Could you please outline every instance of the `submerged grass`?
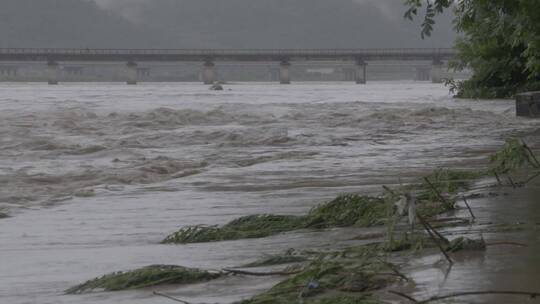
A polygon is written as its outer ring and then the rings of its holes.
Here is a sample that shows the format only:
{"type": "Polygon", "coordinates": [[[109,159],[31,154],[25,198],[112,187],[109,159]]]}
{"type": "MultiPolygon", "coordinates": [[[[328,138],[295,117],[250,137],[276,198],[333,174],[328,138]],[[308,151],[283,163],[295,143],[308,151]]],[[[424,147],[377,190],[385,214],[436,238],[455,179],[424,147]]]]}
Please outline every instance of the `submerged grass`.
{"type": "Polygon", "coordinates": [[[380,248],[364,246],[345,251],[323,254],[316,260],[307,265],[300,273],[276,285],[268,291],[243,302],[240,304],[264,304],[268,303],[281,304],[307,303],[312,304],[332,303],[341,304],[357,303],[362,304],[368,304],[381,303],[370,293],[385,287],[396,279],[382,272],[388,270],[388,265],[377,258],[380,253],[380,248]]]}
{"type": "Polygon", "coordinates": [[[1,212],[0,213],[0,219],[7,218],[9,217],[9,215],[5,213],[1,212]]]}
{"type": "Polygon", "coordinates": [[[482,239],[471,239],[464,237],[458,237],[450,242],[446,249],[447,252],[456,252],[464,250],[485,250],[486,248],[486,244],[484,240],[482,239]]]}
{"type": "Polygon", "coordinates": [[[314,208],[307,214],[305,228],[351,227],[349,226],[367,227],[382,224],[386,212],[386,208],[384,199],[375,197],[363,196],[352,194],[342,195],[331,201],[314,208]]]}
{"type": "Polygon", "coordinates": [[[161,242],[166,244],[169,243],[181,244],[219,241],[266,237],[272,235],[302,228],[304,225],[304,217],[281,215],[252,215],[236,219],[221,227],[215,226],[191,226],[185,227],[167,237],[161,242]]]}
{"type": "Polygon", "coordinates": [[[364,196],[356,194],[347,194],[339,196],[333,200],[320,205],[312,209],[306,214],[302,216],[280,215],[272,215],[268,214],[247,216],[236,219],[223,226],[190,226],[184,227],[166,237],[161,243],[168,244],[184,244],[266,237],[285,232],[303,229],[320,229],[336,227],[367,227],[385,224],[390,220],[394,211],[392,206],[406,193],[415,192],[417,199],[416,213],[427,218],[455,209],[455,197],[458,192],[467,188],[470,182],[488,174],[482,171],[475,171],[438,169],[423,179],[422,183],[411,185],[394,191],[389,189],[390,193],[380,197],[364,196]]]}
{"type": "Polygon", "coordinates": [[[289,250],[283,254],[266,256],[263,258],[254,262],[243,265],[240,267],[243,268],[262,267],[288,264],[305,262],[309,260],[309,258],[307,255],[303,255],[293,250],[289,250]]]}
{"type": "MultiPolygon", "coordinates": [[[[434,203],[444,203],[438,205],[446,209],[452,209],[455,203],[454,196],[459,192],[468,189],[471,182],[487,175],[487,171],[450,170],[452,169],[441,168],[434,171],[423,179],[422,184],[413,186],[418,193],[417,197],[421,202],[434,203]]],[[[440,211],[433,211],[436,212],[440,213],[440,211]]],[[[424,214],[427,216],[431,214],[424,214]]]]}
{"type": "Polygon", "coordinates": [[[171,265],[153,265],[131,271],[125,272],[117,272],[109,274],[103,276],[73,287],[65,291],[66,294],[76,294],[87,293],[95,291],[117,291],[131,289],[138,289],[153,286],[168,284],[190,284],[208,281],[220,277],[222,273],[213,273],[203,270],[171,265]]]}
{"type": "Polygon", "coordinates": [[[508,174],[527,167],[531,167],[538,170],[539,166],[538,161],[533,153],[523,141],[515,138],[509,138],[506,142],[502,149],[498,151],[490,157],[491,167],[491,172],[499,174],[508,174]]]}
{"type": "MultiPolygon", "coordinates": [[[[389,218],[389,207],[400,198],[400,193],[413,190],[409,188],[402,191],[397,191],[389,196],[380,197],[364,196],[356,194],[349,194],[341,195],[333,200],[313,208],[305,216],[277,215],[268,214],[247,216],[236,219],[222,226],[190,226],[184,227],[166,237],[161,243],[168,244],[184,244],[266,237],[285,232],[303,229],[320,229],[336,227],[367,227],[385,224],[389,218]]],[[[417,213],[427,218],[453,209],[455,204],[454,194],[467,186],[470,181],[483,175],[483,172],[460,171],[441,169],[428,176],[425,183],[412,186],[418,193],[417,213]]]]}
{"type": "Polygon", "coordinates": [[[168,244],[182,244],[232,240],[265,237],[285,232],[307,228],[319,228],[358,226],[363,227],[371,226],[382,223],[385,212],[384,199],[351,194],[342,195],[331,201],[314,208],[307,214],[303,216],[279,215],[254,215],[242,217],[234,220],[223,226],[189,226],[167,236],[161,243],[168,244]]]}

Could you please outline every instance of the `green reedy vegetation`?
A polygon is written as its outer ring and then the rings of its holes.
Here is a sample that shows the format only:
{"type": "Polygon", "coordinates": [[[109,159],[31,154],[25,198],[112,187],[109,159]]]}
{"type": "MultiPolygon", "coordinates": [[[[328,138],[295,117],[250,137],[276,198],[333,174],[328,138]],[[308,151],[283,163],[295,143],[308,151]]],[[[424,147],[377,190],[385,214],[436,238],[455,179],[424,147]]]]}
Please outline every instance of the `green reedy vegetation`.
{"type": "Polygon", "coordinates": [[[289,249],[289,250],[282,254],[265,256],[265,257],[254,262],[249,263],[240,267],[243,268],[262,267],[288,264],[305,262],[309,260],[308,254],[304,254],[293,249],[289,249]]]}
{"type": "Polygon", "coordinates": [[[236,219],[221,227],[215,226],[191,226],[185,227],[165,238],[161,243],[168,244],[172,243],[179,244],[198,243],[207,242],[233,240],[241,239],[266,237],[284,232],[300,229],[303,227],[304,220],[302,217],[282,215],[252,215],[236,219]]]}
{"type": "Polygon", "coordinates": [[[388,275],[389,265],[378,258],[380,253],[379,249],[373,246],[364,246],[333,253],[321,254],[318,259],[306,266],[299,274],[295,275],[276,285],[268,291],[249,300],[241,302],[241,304],[263,304],[267,303],[280,304],[290,304],[299,303],[314,304],[331,303],[346,304],[351,303],[368,304],[380,303],[371,293],[387,286],[396,280],[396,276],[388,275]]]}
{"type": "Polygon", "coordinates": [[[270,215],[254,215],[238,218],[221,227],[215,226],[191,226],[185,227],[165,238],[161,243],[168,244],[182,244],[232,240],[265,237],[285,232],[308,228],[321,228],[354,226],[365,227],[382,223],[385,213],[384,199],[351,194],[342,195],[327,203],[315,207],[304,216],[270,215]]]}
{"type": "Polygon", "coordinates": [[[364,196],[353,194],[339,195],[336,199],[320,205],[312,209],[307,215],[305,221],[305,228],[312,228],[348,227],[354,226],[359,227],[369,227],[384,223],[383,221],[386,209],[383,198],[364,196]]]}
{"type": "Polygon", "coordinates": [[[254,215],[238,218],[222,226],[187,226],[167,236],[161,243],[166,244],[184,244],[268,237],[276,234],[303,229],[321,229],[337,227],[368,227],[386,224],[394,212],[393,204],[400,199],[400,196],[410,192],[417,192],[418,199],[417,212],[421,215],[428,218],[453,209],[455,202],[454,196],[460,189],[464,189],[471,181],[485,175],[484,172],[458,170],[440,169],[425,177],[430,181],[429,185],[425,180],[421,183],[404,187],[400,190],[392,190],[393,192],[384,196],[375,197],[356,194],[344,194],[330,201],[313,208],[306,214],[302,216],[282,215],[254,215]]]}
{"type": "Polygon", "coordinates": [[[170,265],[153,265],[131,271],[111,273],[76,286],[72,287],[65,291],[66,294],[78,294],[96,291],[116,291],[132,289],[137,289],[159,285],[172,284],[190,284],[203,282],[215,279],[221,276],[221,273],[213,273],[203,270],[170,265]]]}
{"type": "MultiPolygon", "coordinates": [[[[328,303],[347,304],[351,303],[368,304],[381,303],[373,293],[404,277],[395,266],[385,261],[397,253],[406,254],[427,248],[435,248],[442,245],[433,237],[429,238],[421,230],[396,225],[403,217],[395,211],[395,203],[407,195],[416,197],[416,214],[430,220],[430,225],[437,228],[471,223],[467,219],[451,218],[434,218],[435,216],[455,208],[457,198],[474,181],[493,173],[508,174],[517,170],[528,169],[540,170],[535,155],[522,141],[512,139],[490,158],[492,162],[490,169],[474,171],[438,169],[417,183],[391,189],[386,187],[384,195],[376,197],[353,194],[341,195],[333,200],[315,207],[302,216],[272,215],[255,215],[238,218],[221,227],[206,227],[200,226],[186,227],[165,239],[165,243],[191,243],[262,237],[298,229],[319,229],[335,227],[363,227],[386,224],[385,240],[334,251],[298,251],[291,249],[283,254],[267,256],[260,260],[244,265],[239,268],[272,266],[290,264],[282,274],[290,276],[269,290],[239,304],[319,304],[328,303]]],[[[111,291],[141,288],[165,284],[190,284],[208,281],[233,273],[229,270],[213,272],[176,266],[155,265],[127,272],[112,273],[68,289],[66,293],[75,294],[97,291],[111,291]]],[[[487,247],[483,239],[477,240],[460,237],[451,240],[441,237],[443,244],[440,251],[452,253],[463,250],[483,250],[487,247]]],[[[531,227],[522,224],[488,226],[485,231],[512,232],[527,229],[538,230],[537,224],[531,227]]]]}
{"type": "Polygon", "coordinates": [[[509,138],[506,142],[502,149],[501,149],[490,157],[491,166],[490,169],[492,173],[505,174],[513,173],[522,169],[531,168],[538,170],[540,169],[540,164],[533,153],[523,141],[515,138],[509,138]]]}

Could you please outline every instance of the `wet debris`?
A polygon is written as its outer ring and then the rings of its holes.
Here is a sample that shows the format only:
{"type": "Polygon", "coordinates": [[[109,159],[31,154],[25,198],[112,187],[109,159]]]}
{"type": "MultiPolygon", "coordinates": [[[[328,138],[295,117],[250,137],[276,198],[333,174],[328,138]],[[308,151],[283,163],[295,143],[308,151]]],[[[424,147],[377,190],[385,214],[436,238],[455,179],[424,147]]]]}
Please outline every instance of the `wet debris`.
{"type": "Polygon", "coordinates": [[[338,196],[337,198],[327,203],[322,204],[312,209],[306,216],[306,228],[316,228],[349,227],[353,226],[360,227],[368,227],[383,224],[386,211],[385,202],[383,198],[357,195],[358,194],[348,194],[338,196]]]}
{"type": "Polygon", "coordinates": [[[500,185],[504,185],[504,176],[508,184],[514,188],[523,187],[540,176],[540,162],[529,146],[522,140],[515,138],[511,138],[506,141],[504,147],[490,157],[490,173],[494,175],[500,185]],[[522,180],[516,180],[516,176],[524,179],[522,180]]]}
{"type": "Polygon", "coordinates": [[[397,276],[391,275],[391,271],[386,264],[376,259],[377,251],[369,247],[361,247],[354,251],[350,250],[347,255],[341,254],[324,256],[308,265],[299,273],[276,285],[268,291],[249,300],[241,302],[241,304],[284,303],[311,303],[315,304],[328,303],[344,304],[355,303],[365,304],[372,303],[381,303],[372,296],[372,292],[382,289],[397,280],[397,276]]]}
{"type": "Polygon", "coordinates": [[[212,85],[209,88],[209,90],[216,91],[223,91],[224,89],[224,88],[221,83],[216,83],[212,85]]]}
{"type": "MultiPolygon", "coordinates": [[[[312,209],[306,214],[301,216],[273,215],[269,214],[245,216],[234,220],[223,226],[210,226],[198,225],[184,227],[166,237],[161,243],[168,244],[184,244],[266,237],[281,233],[302,229],[322,229],[338,227],[367,227],[383,225],[387,223],[389,216],[397,211],[394,205],[402,199],[404,195],[414,191],[414,212],[426,218],[456,209],[456,201],[455,194],[461,189],[465,188],[472,178],[482,175],[478,172],[441,169],[426,177],[424,183],[410,185],[402,189],[392,190],[386,186],[387,195],[377,197],[354,194],[346,194],[338,196],[333,200],[320,205],[312,209]]],[[[415,218],[414,214],[408,217],[415,218]]],[[[413,209],[409,208],[409,212],[413,209]]]]}
{"type": "MultiPolygon", "coordinates": [[[[457,292],[449,294],[439,296],[435,296],[430,298],[426,300],[419,300],[412,297],[404,293],[390,290],[392,291],[388,292],[394,294],[406,299],[411,303],[418,303],[423,304],[435,302],[439,302],[445,300],[456,298],[469,296],[496,295],[508,295],[526,297],[532,300],[540,297],[540,292],[513,291],[507,290],[489,290],[475,291],[457,292]]],[[[466,303],[464,302],[455,302],[458,303],[466,303]]]]}
{"type": "Polygon", "coordinates": [[[231,240],[266,237],[272,235],[288,231],[299,229],[303,227],[303,217],[280,215],[252,215],[236,219],[221,227],[215,226],[191,226],[185,227],[165,238],[161,243],[168,244],[172,243],[177,244],[197,243],[219,241],[231,240]]]}
{"type": "Polygon", "coordinates": [[[448,252],[450,252],[454,253],[460,251],[467,250],[478,251],[482,251],[486,249],[486,242],[482,239],[472,239],[464,237],[459,237],[449,242],[445,250],[448,252]]]}
{"type": "Polygon", "coordinates": [[[342,195],[331,201],[314,208],[304,216],[276,215],[254,215],[242,217],[234,220],[223,226],[188,226],[166,237],[162,242],[166,244],[182,244],[232,240],[265,237],[285,232],[308,228],[320,229],[334,227],[348,227],[352,226],[367,227],[384,223],[385,208],[384,199],[358,195],[350,194],[342,195]]]}
{"type": "Polygon", "coordinates": [[[298,263],[309,261],[309,257],[293,249],[291,249],[282,254],[274,255],[268,255],[263,258],[253,262],[243,265],[242,268],[250,268],[270,266],[298,263]]]}
{"type": "Polygon", "coordinates": [[[180,266],[168,265],[153,265],[130,271],[124,272],[117,272],[109,274],[103,276],[73,287],[65,291],[66,294],[79,294],[103,291],[116,291],[132,289],[137,289],[154,286],[169,284],[175,284],[180,285],[187,284],[191,284],[209,281],[218,278],[224,274],[217,272],[211,272],[193,268],[188,268],[180,266]]]}

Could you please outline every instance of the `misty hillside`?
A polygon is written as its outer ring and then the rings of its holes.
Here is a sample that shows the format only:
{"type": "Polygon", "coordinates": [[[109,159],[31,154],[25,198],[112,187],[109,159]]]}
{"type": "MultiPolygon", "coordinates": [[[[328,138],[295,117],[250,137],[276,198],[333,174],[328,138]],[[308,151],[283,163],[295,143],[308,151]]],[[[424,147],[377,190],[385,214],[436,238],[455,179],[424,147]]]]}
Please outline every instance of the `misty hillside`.
{"type": "Polygon", "coordinates": [[[92,0],[1,0],[0,9],[0,47],[89,47],[98,46],[102,47],[109,46],[137,46],[134,43],[139,35],[139,29],[129,21],[122,17],[106,11],[100,8],[92,0]]]}
{"type": "Polygon", "coordinates": [[[401,1],[391,0],[189,0],[95,0],[98,4],[92,0],[2,0],[0,6],[0,47],[106,47],[203,48],[207,47],[226,48],[283,48],[424,47],[443,47],[450,46],[454,36],[447,20],[440,20],[442,30],[435,34],[434,38],[424,41],[419,38],[419,26],[402,19],[403,9],[401,1]]]}

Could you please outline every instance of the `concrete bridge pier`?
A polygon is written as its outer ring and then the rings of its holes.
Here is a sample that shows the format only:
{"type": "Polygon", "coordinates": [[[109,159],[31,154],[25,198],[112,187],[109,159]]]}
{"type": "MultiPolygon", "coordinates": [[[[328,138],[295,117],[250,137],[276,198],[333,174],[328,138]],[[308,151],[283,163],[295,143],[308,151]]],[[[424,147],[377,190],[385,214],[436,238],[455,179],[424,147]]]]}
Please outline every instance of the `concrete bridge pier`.
{"type": "Polygon", "coordinates": [[[206,61],[204,64],[202,75],[203,80],[204,84],[210,85],[208,84],[214,84],[215,80],[216,73],[215,72],[215,66],[214,62],[210,61],[206,61]]]}
{"type": "Polygon", "coordinates": [[[269,67],[268,70],[268,81],[272,82],[276,82],[279,81],[279,68],[273,67],[269,67]]]}
{"type": "Polygon", "coordinates": [[[438,84],[443,82],[443,62],[439,60],[434,60],[432,65],[431,72],[431,77],[432,83],[436,83],[438,84]]]}
{"type": "Polygon", "coordinates": [[[429,81],[431,78],[431,67],[427,66],[417,66],[415,69],[416,74],[415,77],[415,81],[429,81]]]}
{"type": "Polygon", "coordinates": [[[53,61],[48,61],[47,66],[48,64],[47,76],[49,85],[58,85],[59,82],[60,66],[57,62],[53,61]]]}
{"type": "Polygon", "coordinates": [[[4,80],[11,80],[15,78],[16,78],[18,71],[18,67],[14,66],[0,66],[0,75],[3,81],[4,80]]]}
{"type": "Polygon", "coordinates": [[[342,70],[343,76],[343,80],[346,81],[356,81],[356,69],[350,68],[343,68],[342,70]]]}
{"type": "Polygon", "coordinates": [[[127,81],[125,82],[129,85],[136,85],[138,80],[137,63],[129,61],[126,65],[126,75],[127,81]]]}
{"type": "Polygon", "coordinates": [[[367,82],[367,63],[361,59],[358,59],[356,62],[356,68],[355,78],[356,84],[366,84],[367,82]]]}
{"type": "Polygon", "coordinates": [[[291,65],[288,60],[283,60],[285,61],[281,61],[280,66],[279,74],[280,84],[290,84],[291,82],[290,71],[290,67],[291,65]]]}

